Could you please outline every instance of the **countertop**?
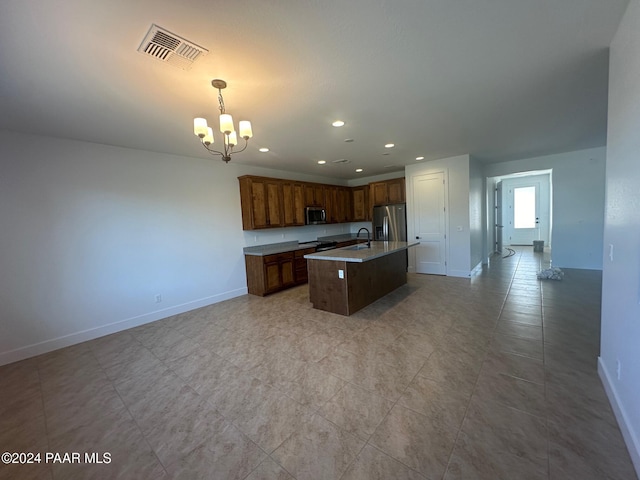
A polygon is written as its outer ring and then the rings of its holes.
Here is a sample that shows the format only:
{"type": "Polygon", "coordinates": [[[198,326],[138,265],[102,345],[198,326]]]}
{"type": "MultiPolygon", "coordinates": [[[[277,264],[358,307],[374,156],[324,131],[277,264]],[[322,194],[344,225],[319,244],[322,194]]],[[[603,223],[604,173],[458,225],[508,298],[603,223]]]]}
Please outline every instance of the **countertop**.
{"type": "MultiPolygon", "coordinates": [[[[292,241],[263,245],[244,247],[242,252],[246,255],[262,256],[288,252],[310,248],[314,248],[319,244],[323,242],[334,241],[339,242],[343,241],[356,240],[356,234],[347,233],[338,235],[320,237],[315,241],[309,241],[300,243],[297,241],[292,241]]],[[[366,241],[366,235],[361,235],[358,240],[362,241],[366,241]]]]}
{"type": "Polygon", "coordinates": [[[315,248],[319,242],[315,241],[299,243],[298,241],[290,241],[288,242],[284,242],[272,244],[247,247],[243,248],[243,253],[246,255],[262,256],[307,249],[308,248],[315,248]]]}
{"type": "Polygon", "coordinates": [[[305,255],[303,258],[317,260],[327,260],[351,262],[363,262],[375,259],[395,252],[400,251],[419,244],[417,241],[407,242],[397,242],[371,241],[371,248],[365,248],[356,250],[352,247],[346,247],[320,252],[305,255]]]}

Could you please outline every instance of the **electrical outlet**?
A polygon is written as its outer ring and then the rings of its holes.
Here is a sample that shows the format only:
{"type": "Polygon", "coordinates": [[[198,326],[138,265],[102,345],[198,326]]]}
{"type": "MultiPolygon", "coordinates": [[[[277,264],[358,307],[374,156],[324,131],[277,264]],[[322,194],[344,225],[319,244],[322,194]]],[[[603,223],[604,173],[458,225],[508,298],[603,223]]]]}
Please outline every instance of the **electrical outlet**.
{"type": "Polygon", "coordinates": [[[155,297],[155,303],[161,303],[162,301],[162,296],[160,294],[156,294],[155,297]]]}
{"type": "Polygon", "coordinates": [[[338,271],[338,275],[339,279],[344,279],[344,270],[340,269],[338,271]]]}
{"type": "Polygon", "coordinates": [[[613,254],[614,248],[613,244],[609,244],[609,257],[611,262],[613,262],[613,254]]]}
{"type": "Polygon", "coordinates": [[[621,380],[621,363],[619,359],[617,359],[616,362],[616,369],[617,379],[620,380],[621,380]]]}

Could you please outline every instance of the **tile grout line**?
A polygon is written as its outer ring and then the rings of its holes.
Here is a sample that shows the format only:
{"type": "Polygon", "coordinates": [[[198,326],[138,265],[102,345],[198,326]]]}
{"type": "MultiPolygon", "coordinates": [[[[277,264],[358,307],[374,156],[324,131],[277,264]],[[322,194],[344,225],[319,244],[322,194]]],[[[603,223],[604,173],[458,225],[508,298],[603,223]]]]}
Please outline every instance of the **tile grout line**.
{"type": "MultiPolygon", "coordinates": [[[[49,452],[51,447],[51,440],[49,430],[45,405],[44,392],[42,378],[42,374],[40,368],[40,364],[36,359],[36,370],[38,377],[38,381],[40,393],[45,431],[47,446],[47,452],[49,452]]],[[[48,469],[50,477],[54,480],[53,469],[51,464],[48,469]]]]}

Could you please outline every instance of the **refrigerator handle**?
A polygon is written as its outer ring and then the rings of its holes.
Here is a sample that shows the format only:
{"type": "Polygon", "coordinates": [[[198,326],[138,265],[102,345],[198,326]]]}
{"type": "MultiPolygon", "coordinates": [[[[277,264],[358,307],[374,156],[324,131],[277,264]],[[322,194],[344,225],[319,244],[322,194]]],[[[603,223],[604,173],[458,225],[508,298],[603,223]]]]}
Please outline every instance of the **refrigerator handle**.
{"type": "Polygon", "coordinates": [[[384,236],[383,240],[387,241],[389,240],[388,235],[388,218],[386,215],[383,219],[383,236],[384,236]]]}

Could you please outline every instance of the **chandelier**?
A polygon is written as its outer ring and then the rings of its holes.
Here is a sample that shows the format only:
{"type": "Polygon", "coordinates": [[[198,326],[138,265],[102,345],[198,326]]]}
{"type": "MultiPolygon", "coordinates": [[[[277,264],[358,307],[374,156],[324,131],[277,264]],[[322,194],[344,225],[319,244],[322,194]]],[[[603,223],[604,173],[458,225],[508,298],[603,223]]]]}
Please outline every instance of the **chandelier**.
{"type": "Polygon", "coordinates": [[[223,140],[222,151],[216,150],[210,147],[214,142],[213,132],[212,128],[208,126],[206,118],[194,118],[194,134],[199,137],[203,145],[208,152],[214,155],[220,155],[222,160],[227,163],[231,160],[231,155],[235,153],[239,153],[245,150],[248,144],[248,139],[252,137],[252,130],[250,121],[242,120],[239,123],[239,134],[245,141],[244,147],[239,150],[233,150],[238,144],[238,136],[234,127],[232,116],[226,113],[222,91],[227,85],[226,81],[219,79],[214,79],[211,83],[213,87],[218,89],[218,97],[220,114],[219,118],[220,124],[220,132],[223,133],[223,140]]]}

